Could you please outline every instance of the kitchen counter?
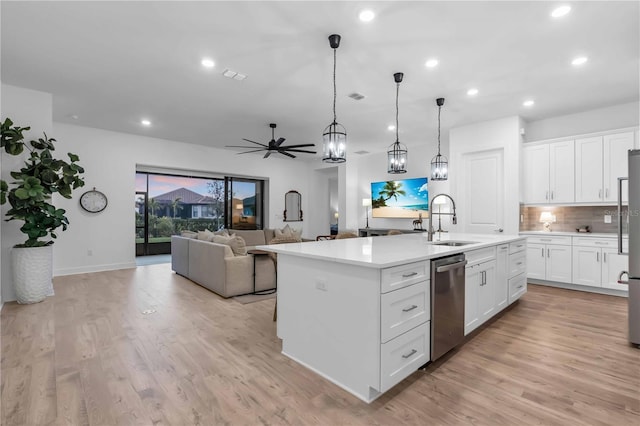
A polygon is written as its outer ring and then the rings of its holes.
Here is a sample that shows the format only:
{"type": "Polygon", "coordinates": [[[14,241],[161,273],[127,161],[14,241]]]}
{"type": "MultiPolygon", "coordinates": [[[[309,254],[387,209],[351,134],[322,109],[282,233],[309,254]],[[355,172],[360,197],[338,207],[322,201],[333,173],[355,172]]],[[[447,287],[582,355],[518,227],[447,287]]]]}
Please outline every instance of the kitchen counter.
{"type": "Polygon", "coordinates": [[[526,236],[512,235],[445,234],[441,241],[465,241],[473,243],[457,247],[439,246],[427,241],[427,234],[396,235],[261,246],[257,248],[278,253],[277,334],[282,340],[283,354],[368,403],[374,400],[410,375],[432,359],[432,289],[430,260],[464,252],[467,258],[463,319],[464,333],[468,334],[526,293],[526,236]]]}
{"type": "Polygon", "coordinates": [[[443,234],[441,241],[457,241],[474,242],[468,245],[453,247],[436,245],[438,234],[434,235],[434,242],[428,242],[426,233],[385,236],[366,237],[336,240],[257,246],[258,249],[295,256],[375,268],[385,268],[413,262],[427,260],[510,242],[523,238],[519,235],[453,234],[449,233],[443,234]]]}
{"type": "MultiPolygon", "coordinates": [[[[520,231],[519,234],[521,235],[552,236],[568,236],[583,237],[606,238],[617,238],[617,233],[601,233],[567,232],[558,232],[554,231],[550,232],[542,231],[520,231]]],[[[625,239],[629,236],[624,235],[625,239]]]]}

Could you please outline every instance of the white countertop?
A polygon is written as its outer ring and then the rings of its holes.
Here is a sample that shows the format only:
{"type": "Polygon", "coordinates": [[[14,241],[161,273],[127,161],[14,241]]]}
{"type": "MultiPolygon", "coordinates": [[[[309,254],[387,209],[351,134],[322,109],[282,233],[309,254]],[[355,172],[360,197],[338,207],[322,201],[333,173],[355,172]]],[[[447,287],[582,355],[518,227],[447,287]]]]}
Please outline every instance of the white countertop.
{"type": "MultiPolygon", "coordinates": [[[[515,235],[456,234],[442,234],[442,241],[452,240],[457,241],[469,241],[475,243],[456,247],[432,245],[427,239],[427,233],[407,234],[388,236],[365,237],[335,240],[258,246],[257,249],[265,250],[288,255],[319,259],[376,268],[384,268],[419,261],[442,257],[449,255],[523,239],[523,236],[515,235]]],[[[433,242],[438,242],[436,233],[433,242]]]]}
{"type": "MultiPolygon", "coordinates": [[[[522,235],[548,236],[566,236],[585,237],[608,238],[617,238],[617,233],[590,233],[568,232],[559,232],[551,231],[553,232],[539,231],[520,231],[519,234],[522,235]]],[[[628,238],[628,235],[623,235],[624,238],[628,238]]]]}

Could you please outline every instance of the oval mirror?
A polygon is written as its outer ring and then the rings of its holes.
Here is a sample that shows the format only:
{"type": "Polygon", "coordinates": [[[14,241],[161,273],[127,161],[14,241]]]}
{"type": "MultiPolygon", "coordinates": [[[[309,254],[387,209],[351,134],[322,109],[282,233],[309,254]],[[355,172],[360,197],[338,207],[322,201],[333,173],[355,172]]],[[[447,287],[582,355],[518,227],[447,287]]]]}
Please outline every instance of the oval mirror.
{"type": "Polygon", "coordinates": [[[284,217],[283,221],[288,222],[302,221],[303,214],[301,208],[301,195],[298,191],[290,190],[285,195],[285,204],[284,217]]]}

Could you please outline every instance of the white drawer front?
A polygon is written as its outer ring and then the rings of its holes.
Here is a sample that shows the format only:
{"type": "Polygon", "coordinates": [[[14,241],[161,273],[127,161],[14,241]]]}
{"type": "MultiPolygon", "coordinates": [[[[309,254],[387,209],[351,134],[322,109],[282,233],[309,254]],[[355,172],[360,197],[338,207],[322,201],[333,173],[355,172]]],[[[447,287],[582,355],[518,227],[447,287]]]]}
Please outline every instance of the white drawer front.
{"type": "Polygon", "coordinates": [[[385,392],[411,374],[430,359],[430,322],[426,322],[388,342],[381,345],[381,392],[385,392]]]}
{"type": "MultiPolygon", "coordinates": [[[[617,238],[604,238],[582,237],[573,237],[573,245],[576,246],[589,247],[612,248],[618,248],[618,242],[617,238]]],[[[628,248],[628,239],[623,237],[623,249],[626,251],[628,248]]]]}
{"type": "Polygon", "coordinates": [[[391,292],[381,295],[381,341],[385,343],[405,332],[429,320],[430,316],[430,281],[425,281],[391,292]]]}
{"type": "Polygon", "coordinates": [[[524,273],[513,278],[509,279],[509,303],[511,304],[525,294],[527,290],[526,274],[524,273]]]}
{"type": "Polygon", "coordinates": [[[465,252],[465,259],[467,260],[467,264],[470,265],[477,264],[496,259],[496,246],[465,252]]]}
{"type": "Polygon", "coordinates": [[[551,244],[558,245],[572,245],[572,236],[527,236],[527,243],[551,244]]]}
{"type": "Polygon", "coordinates": [[[526,240],[520,240],[522,241],[517,241],[509,244],[509,252],[510,254],[525,251],[526,247],[526,240]]]}
{"type": "Polygon", "coordinates": [[[526,252],[519,252],[515,254],[509,255],[509,266],[508,277],[511,278],[524,272],[526,272],[526,252]]]}
{"type": "Polygon", "coordinates": [[[381,292],[385,293],[414,284],[418,282],[430,279],[429,272],[429,262],[419,262],[383,269],[381,273],[381,292]]]}

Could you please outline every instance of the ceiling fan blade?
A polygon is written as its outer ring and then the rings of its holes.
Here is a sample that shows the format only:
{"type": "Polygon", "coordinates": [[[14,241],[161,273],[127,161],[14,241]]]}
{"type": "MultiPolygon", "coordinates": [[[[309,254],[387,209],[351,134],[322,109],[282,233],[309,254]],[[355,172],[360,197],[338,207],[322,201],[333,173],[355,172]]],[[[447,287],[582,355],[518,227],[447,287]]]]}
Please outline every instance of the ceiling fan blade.
{"type": "Polygon", "coordinates": [[[256,150],[252,150],[243,152],[235,153],[238,154],[244,154],[257,152],[262,151],[266,151],[263,149],[254,149],[256,150]]]}
{"type": "Polygon", "coordinates": [[[270,150],[268,151],[267,151],[263,158],[267,158],[271,155],[272,151],[270,150]]]}
{"type": "Polygon", "coordinates": [[[310,153],[315,154],[318,152],[314,151],[307,150],[291,149],[284,149],[289,152],[293,152],[310,153]]]}
{"type": "Polygon", "coordinates": [[[295,145],[290,145],[282,147],[280,148],[286,148],[284,149],[291,148],[297,148],[308,147],[312,147],[316,145],[314,144],[299,144],[295,145]]]}
{"type": "Polygon", "coordinates": [[[281,138],[283,137],[279,138],[275,143],[275,146],[277,147],[281,147],[280,146],[285,140],[285,138],[281,138]]]}
{"type": "Polygon", "coordinates": [[[278,152],[281,154],[288,156],[292,158],[296,158],[296,156],[285,151],[279,150],[278,152]]]}
{"type": "Polygon", "coordinates": [[[267,145],[262,143],[257,142],[243,138],[243,140],[265,147],[267,147],[267,145]]]}
{"type": "MultiPolygon", "coordinates": [[[[244,145],[225,145],[225,147],[240,148],[244,148],[249,149],[256,148],[256,147],[244,145]]],[[[263,149],[265,148],[261,148],[259,149],[263,149]]]]}

